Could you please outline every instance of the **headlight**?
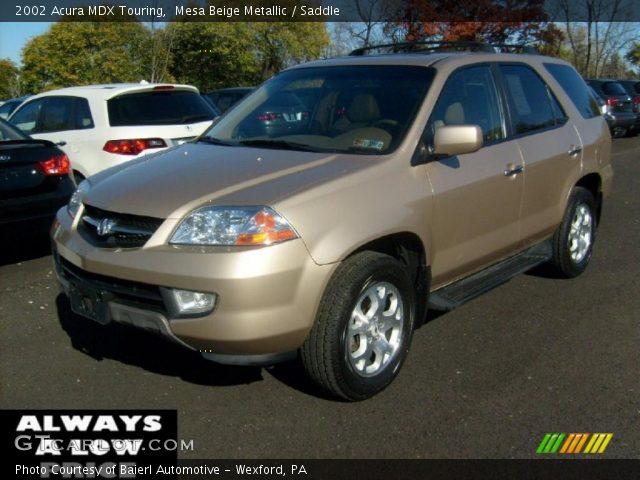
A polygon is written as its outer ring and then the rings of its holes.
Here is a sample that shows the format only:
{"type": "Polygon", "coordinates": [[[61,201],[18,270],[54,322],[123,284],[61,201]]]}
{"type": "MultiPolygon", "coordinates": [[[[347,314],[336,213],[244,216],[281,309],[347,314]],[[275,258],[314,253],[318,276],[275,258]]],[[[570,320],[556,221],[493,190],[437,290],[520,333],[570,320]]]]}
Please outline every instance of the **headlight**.
{"type": "Polygon", "coordinates": [[[171,244],[223,246],[240,245],[269,245],[297,238],[297,234],[288,222],[277,213],[269,207],[259,206],[255,207],[203,207],[191,213],[182,220],[170,241],[171,244]]]}
{"type": "Polygon", "coordinates": [[[67,206],[67,210],[71,218],[75,218],[76,215],[82,203],[83,199],[86,194],[90,189],[90,185],[88,181],[84,179],[78,186],[74,192],[67,206]]]}

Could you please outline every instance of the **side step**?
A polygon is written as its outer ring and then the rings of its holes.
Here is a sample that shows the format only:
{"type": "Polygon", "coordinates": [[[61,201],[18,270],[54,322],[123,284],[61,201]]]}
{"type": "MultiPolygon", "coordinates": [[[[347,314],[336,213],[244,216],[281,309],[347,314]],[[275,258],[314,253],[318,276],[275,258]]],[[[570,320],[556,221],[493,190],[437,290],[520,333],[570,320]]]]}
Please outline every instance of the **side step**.
{"type": "Polygon", "coordinates": [[[428,308],[436,310],[449,311],[475,298],[504,283],[514,277],[532,268],[549,260],[552,256],[552,247],[551,240],[547,240],[505,260],[430,293],[428,301],[428,308]]]}

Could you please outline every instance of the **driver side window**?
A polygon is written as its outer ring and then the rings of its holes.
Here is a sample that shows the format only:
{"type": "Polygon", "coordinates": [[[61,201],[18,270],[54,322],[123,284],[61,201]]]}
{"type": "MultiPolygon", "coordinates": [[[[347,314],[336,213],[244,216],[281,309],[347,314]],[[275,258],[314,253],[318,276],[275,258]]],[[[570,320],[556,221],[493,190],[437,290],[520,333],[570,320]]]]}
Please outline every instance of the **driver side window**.
{"type": "Polygon", "coordinates": [[[484,146],[506,138],[504,122],[504,117],[490,66],[484,65],[458,70],[450,76],[440,94],[427,125],[425,135],[426,145],[432,145],[435,131],[442,126],[457,125],[477,125],[482,129],[484,146]]]}

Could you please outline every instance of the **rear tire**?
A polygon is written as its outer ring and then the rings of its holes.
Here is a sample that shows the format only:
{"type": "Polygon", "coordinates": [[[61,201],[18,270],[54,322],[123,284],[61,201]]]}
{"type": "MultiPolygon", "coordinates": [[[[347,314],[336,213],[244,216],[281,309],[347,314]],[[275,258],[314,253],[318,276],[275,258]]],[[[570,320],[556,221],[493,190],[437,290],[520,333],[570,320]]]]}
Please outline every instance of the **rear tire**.
{"type": "Polygon", "coordinates": [[[584,272],[588,265],[591,258],[596,231],[597,213],[596,202],[590,191],[582,187],[574,187],[571,193],[563,221],[556,231],[553,238],[553,255],[549,265],[557,275],[566,278],[573,278],[584,272]]]}
{"type": "Polygon", "coordinates": [[[388,386],[398,373],[407,355],[413,334],[415,313],[415,299],[410,277],[404,264],[390,256],[375,252],[366,251],[348,258],[337,268],[326,289],[318,311],[316,321],[301,350],[302,362],[309,377],[332,396],[351,401],[364,400],[378,393],[388,386]]]}
{"type": "Polygon", "coordinates": [[[614,127],[611,132],[613,138],[619,138],[623,137],[627,134],[628,130],[627,128],[617,126],[619,127],[614,127]]]}

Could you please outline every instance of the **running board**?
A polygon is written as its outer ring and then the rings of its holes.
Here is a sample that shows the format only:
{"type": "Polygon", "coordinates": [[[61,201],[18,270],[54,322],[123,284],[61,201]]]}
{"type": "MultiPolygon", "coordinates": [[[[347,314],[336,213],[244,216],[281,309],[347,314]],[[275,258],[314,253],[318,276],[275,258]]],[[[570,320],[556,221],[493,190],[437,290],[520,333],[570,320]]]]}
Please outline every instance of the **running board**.
{"type": "Polygon", "coordinates": [[[502,284],[514,277],[526,271],[551,259],[552,255],[552,247],[551,240],[547,240],[505,260],[430,293],[428,301],[428,308],[436,310],[449,311],[477,297],[502,284]]]}

